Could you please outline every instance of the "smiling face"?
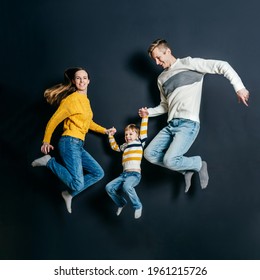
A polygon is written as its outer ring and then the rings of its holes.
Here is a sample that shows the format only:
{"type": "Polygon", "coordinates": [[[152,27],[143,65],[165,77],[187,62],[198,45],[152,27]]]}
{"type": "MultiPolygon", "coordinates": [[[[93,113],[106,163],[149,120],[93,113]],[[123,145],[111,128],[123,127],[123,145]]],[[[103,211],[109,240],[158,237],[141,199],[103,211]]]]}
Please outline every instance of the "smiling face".
{"type": "Polygon", "coordinates": [[[163,47],[157,46],[159,47],[155,47],[151,54],[151,57],[155,60],[156,64],[161,66],[165,69],[169,68],[172,65],[173,61],[173,57],[169,48],[163,47]]]}
{"type": "Polygon", "coordinates": [[[90,80],[89,81],[88,73],[84,70],[80,70],[76,72],[74,77],[73,82],[74,83],[76,87],[78,92],[85,93],[87,92],[87,88],[89,84],[90,80]]]}
{"type": "Polygon", "coordinates": [[[134,129],[126,129],[125,132],[125,139],[126,143],[130,143],[138,139],[139,136],[137,131],[134,129]]]}

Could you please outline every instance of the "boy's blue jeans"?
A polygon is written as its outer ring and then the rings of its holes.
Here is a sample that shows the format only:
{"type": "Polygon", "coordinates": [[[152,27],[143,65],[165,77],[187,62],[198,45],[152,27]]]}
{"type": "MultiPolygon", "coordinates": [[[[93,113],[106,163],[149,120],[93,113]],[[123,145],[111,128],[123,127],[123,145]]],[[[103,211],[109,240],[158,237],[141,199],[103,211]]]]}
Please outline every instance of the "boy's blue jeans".
{"type": "Polygon", "coordinates": [[[150,162],[184,174],[187,171],[199,171],[202,165],[202,161],[200,156],[194,156],[188,157],[184,155],[189,149],[195,140],[198,134],[200,127],[200,123],[196,122],[186,119],[174,119],[169,122],[167,126],[160,131],[150,143],[147,147],[144,152],[144,157],[150,162]]]}
{"type": "Polygon", "coordinates": [[[121,173],[119,177],[116,178],[106,185],[106,190],[108,194],[112,199],[117,206],[119,207],[123,207],[125,206],[127,202],[126,200],[120,192],[121,189],[125,194],[127,194],[132,204],[134,209],[138,209],[142,208],[142,204],[136,193],[135,188],[139,183],[141,179],[141,174],[138,172],[128,172],[124,171],[126,172],[121,173]]]}
{"type": "Polygon", "coordinates": [[[69,189],[69,193],[74,196],[81,192],[90,186],[102,179],[104,175],[104,172],[102,168],[96,161],[84,148],[84,142],[80,139],[68,136],[61,136],[58,146],[60,155],[63,161],[63,165],[57,162],[53,157],[48,161],[47,166],[69,189]]]}

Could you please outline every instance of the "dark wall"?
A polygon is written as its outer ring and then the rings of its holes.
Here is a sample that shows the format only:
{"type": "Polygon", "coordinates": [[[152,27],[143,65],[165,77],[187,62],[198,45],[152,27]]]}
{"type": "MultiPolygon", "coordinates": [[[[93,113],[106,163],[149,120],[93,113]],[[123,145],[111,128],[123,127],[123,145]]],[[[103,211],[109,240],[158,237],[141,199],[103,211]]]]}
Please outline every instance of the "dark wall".
{"type": "MultiPolygon", "coordinates": [[[[131,1],[71,0],[19,1],[1,1],[0,15],[1,33],[0,53],[1,57],[0,95],[1,99],[0,154],[1,193],[0,198],[0,259],[260,259],[260,207],[259,168],[260,161],[259,102],[259,77],[260,41],[257,30],[260,23],[258,12],[260,7],[259,1],[225,1],[191,0],[131,1]],[[116,126],[118,130],[118,140],[122,138],[123,129],[126,124],[140,121],[137,112],[141,106],[156,106],[160,100],[155,79],[161,70],[149,59],[146,50],[150,42],[159,37],[167,39],[176,57],[191,56],[227,60],[237,71],[251,94],[249,108],[237,103],[235,91],[226,79],[215,75],[205,77],[201,110],[201,131],[189,154],[200,154],[208,163],[210,178],[208,189],[202,191],[196,175],[189,193],[185,195],[183,176],[143,161],[143,178],[137,190],[144,206],[142,218],[135,221],[130,203],[119,218],[115,214],[116,208],[105,192],[104,186],[121,172],[120,157],[109,148],[106,136],[89,133],[86,139],[86,148],[95,157],[105,170],[105,177],[96,185],[74,198],[72,215],[68,214],[60,194],[63,185],[45,168],[34,169],[29,165],[33,159],[41,155],[40,148],[45,126],[54,111],[43,99],[44,88],[62,81],[64,68],[75,66],[82,66],[88,68],[91,78],[89,92],[95,121],[106,127],[116,126]]],[[[166,117],[150,118],[148,143],[165,124],[166,117]]],[[[59,128],[54,137],[54,146],[59,135],[59,128]]]]}

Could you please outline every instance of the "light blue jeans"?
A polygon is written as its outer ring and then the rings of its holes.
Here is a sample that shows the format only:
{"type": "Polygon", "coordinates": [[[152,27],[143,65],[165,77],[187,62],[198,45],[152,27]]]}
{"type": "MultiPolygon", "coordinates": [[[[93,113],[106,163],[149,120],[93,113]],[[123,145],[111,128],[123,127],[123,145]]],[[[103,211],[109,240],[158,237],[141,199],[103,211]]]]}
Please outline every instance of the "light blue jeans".
{"type": "Polygon", "coordinates": [[[108,194],[114,202],[118,207],[124,207],[127,203],[126,199],[122,196],[124,195],[119,192],[122,191],[127,194],[132,204],[134,209],[138,209],[142,208],[142,204],[136,193],[135,188],[139,183],[141,179],[141,174],[138,172],[124,172],[119,175],[120,176],[113,180],[109,183],[106,186],[106,190],[108,194]]]}
{"type": "Polygon", "coordinates": [[[68,136],[61,136],[58,146],[60,155],[63,161],[63,165],[57,162],[55,158],[53,157],[48,161],[47,166],[69,189],[69,193],[74,196],[81,192],[90,186],[102,179],[104,175],[104,172],[102,168],[96,161],[84,148],[84,142],[80,139],[68,136]]]}
{"type": "Polygon", "coordinates": [[[195,140],[198,134],[200,127],[200,123],[196,122],[186,119],[174,119],[169,122],[167,126],[160,131],[150,143],[147,147],[144,152],[144,157],[150,162],[172,170],[177,171],[183,174],[187,171],[199,171],[202,165],[202,161],[200,156],[194,156],[188,157],[184,155],[189,149],[195,140]]]}

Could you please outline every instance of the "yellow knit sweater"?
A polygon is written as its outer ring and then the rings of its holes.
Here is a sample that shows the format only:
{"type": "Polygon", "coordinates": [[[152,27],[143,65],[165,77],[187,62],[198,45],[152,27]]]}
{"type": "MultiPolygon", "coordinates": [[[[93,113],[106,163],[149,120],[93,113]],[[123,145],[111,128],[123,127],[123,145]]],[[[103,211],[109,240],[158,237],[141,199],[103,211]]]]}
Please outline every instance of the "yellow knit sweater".
{"type": "Polygon", "coordinates": [[[43,142],[50,143],[52,135],[56,127],[64,120],[63,131],[62,135],[71,136],[80,139],[84,141],[85,136],[89,129],[100,133],[105,134],[106,129],[103,127],[97,124],[92,120],[93,116],[93,113],[91,109],[90,102],[86,94],[74,92],[61,101],[60,105],[47,124],[44,137],[43,142]]]}

